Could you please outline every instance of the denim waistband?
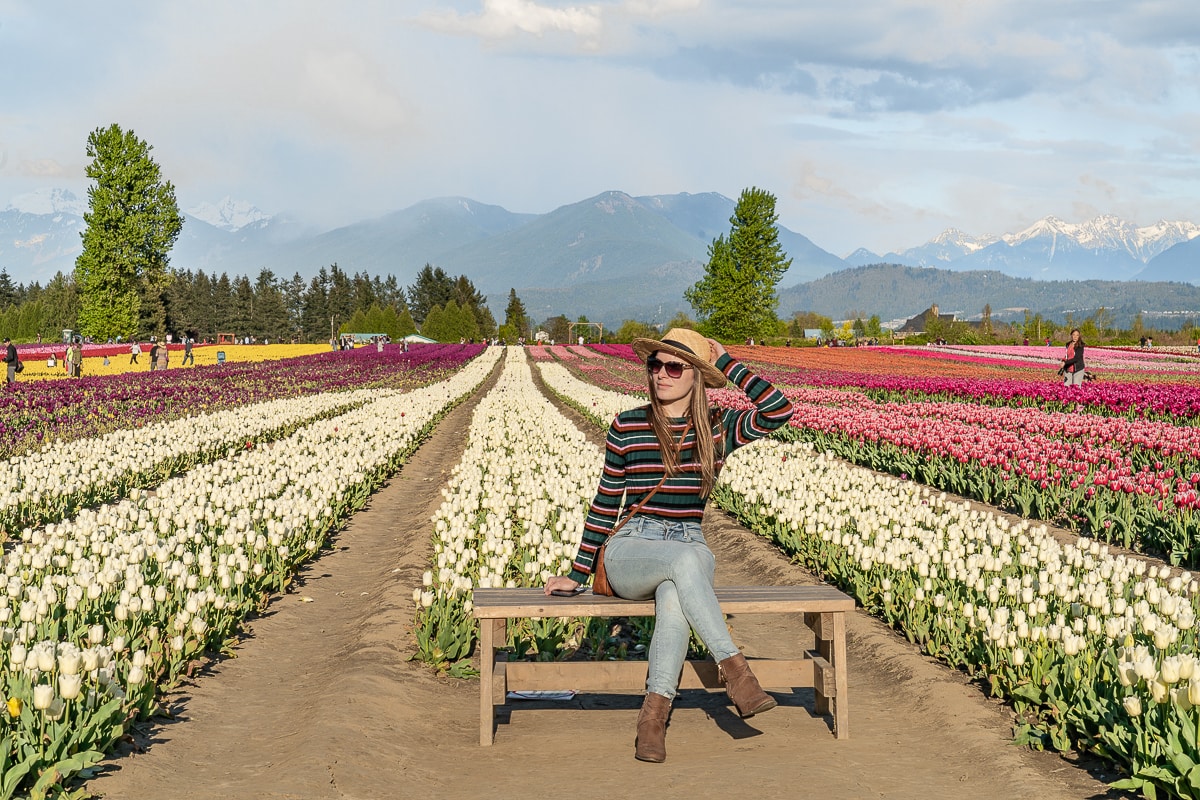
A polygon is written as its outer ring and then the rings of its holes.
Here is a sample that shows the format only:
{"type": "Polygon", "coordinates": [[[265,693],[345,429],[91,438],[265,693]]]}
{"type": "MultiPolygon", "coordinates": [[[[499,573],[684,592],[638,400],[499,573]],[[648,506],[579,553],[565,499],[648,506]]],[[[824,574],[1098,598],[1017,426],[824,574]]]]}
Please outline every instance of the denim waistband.
{"type": "Polygon", "coordinates": [[[694,520],[669,520],[636,513],[614,536],[634,536],[645,539],[674,540],[687,542],[694,541],[705,542],[701,529],[701,523],[694,520]]]}

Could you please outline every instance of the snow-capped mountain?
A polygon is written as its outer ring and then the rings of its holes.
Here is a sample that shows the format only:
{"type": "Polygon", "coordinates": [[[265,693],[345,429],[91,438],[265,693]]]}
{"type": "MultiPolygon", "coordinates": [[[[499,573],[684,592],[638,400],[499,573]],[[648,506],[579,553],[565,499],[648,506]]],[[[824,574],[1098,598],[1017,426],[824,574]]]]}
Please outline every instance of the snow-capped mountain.
{"type": "Polygon", "coordinates": [[[87,209],[87,201],[81,199],[68,189],[39,189],[38,190],[14,197],[4,211],[35,215],[45,215],[68,214],[82,218],[87,209]]]}
{"type": "MultiPolygon", "coordinates": [[[[1185,221],[1163,221],[1141,227],[1112,215],[1103,215],[1082,223],[1069,223],[1049,215],[1017,233],[972,236],[957,229],[949,229],[923,245],[883,256],[878,261],[918,267],[934,267],[959,271],[994,269],[1015,277],[1080,280],[1091,279],[1129,280],[1141,273],[1152,259],[1177,245],[1200,237],[1200,225],[1185,221]]],[[[857,252],[846,260],[853,264],[863,264],[867,253],[857,252]]]]}
{"type": "Polygon", "coordinates": [[[270,219],[270,216],[248,202],[241,200],[234,200],[227,196],[216,204],[205,202],[185,211],[191,216],[223,230],[236,231],[250,224],[270,219]]]}
{"type": "Polygon", "coordinates": [[[1034,239],[1065,237],[1081,247],[1095,251],[1122,251],[1144,264],[1154,257],[1177,244],[1200,236],[1200,226],[1190,222],[1163,220],[1149,226],[1141,227],[1112,215],[1102,215],[1081,224],[1071,224],[1052,216],[1040,220],[1021,232],[1001,237],[1006,244],[1015,247],[1034,239]]]}

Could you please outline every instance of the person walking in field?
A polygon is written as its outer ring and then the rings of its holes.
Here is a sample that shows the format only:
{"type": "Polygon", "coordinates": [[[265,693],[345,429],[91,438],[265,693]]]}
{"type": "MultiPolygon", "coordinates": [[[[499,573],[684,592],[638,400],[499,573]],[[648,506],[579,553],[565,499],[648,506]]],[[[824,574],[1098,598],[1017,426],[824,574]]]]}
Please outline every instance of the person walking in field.
{"type": "Polygon", "coordinates": [[[140,344],[135,340],[130,347],[131,358],[129,363],[132,365],[134,364],[138,364],[138,357],[141,353],[141,349],[140,344]]]}
{"type": "Polygon", "coordinates": [[[1083,385],[1085,372],[1084,363],[1084,344],[1079,329],[1073,329],[1070,333],[1070,339],[1067,345],[1064,360],[1064,386],[1079,386],[1083,385]]]}
{"type": "Polygon", "coordinates": [[[66,370],[69,377],[81,377],[82,371],[82,346],[76,342],[68,346],[65,359],[66,363],[66,370]]]}
{"type": "Polygon", "coordinates": [[[181,363],[181,367],[190,363],[194,366],[194,356],[193,351],[194,339],[190,336],[184,336],[184,355],[181,363]]]}
{"type": "Polygon", "coordinates": [[[19,357],[16,347],[7,336],[3,341],[5,352],[3,360],[6,366],[6,383],[11,384],[16,382],[16,378],[19,362],[19,357]]]}
{"type": "Polygon", "coordinates": [[[772,709],[777,701],[764,692],[731,638],[713,588],[715,559],[701,531],[705,505],[727,456],[735,449],[764,437],[787,423],[794,411],[786,396],[731,357],[722,345],[689,329],[672,329],[660,340],[635,338],[632,349],[645,361],[650,404],[617,415],[608,431],[603,472],[569,576],[552,577],[545,583],[545,594],[576,592],[594,573],[599,552],[611,589],[620,597],[638,600],[655,599],[655,627],[649,651],[647,690],[637,724],[635,758],[644,761],[665,761],[665,730],[693,629],[717,661],[729,696],[743,718],[772,709]],[[745,392],[754,407],[747,410],[709,408],[705,389],[724,387],[729,380],[745,392]]]}
{"type": "Polygon", "coordinates": [[[160,371],[164,371],[168,369],[169,351],[167,346],[164,344],[160,346],[159,345],[156,356],[156,368],[160,371]]]}

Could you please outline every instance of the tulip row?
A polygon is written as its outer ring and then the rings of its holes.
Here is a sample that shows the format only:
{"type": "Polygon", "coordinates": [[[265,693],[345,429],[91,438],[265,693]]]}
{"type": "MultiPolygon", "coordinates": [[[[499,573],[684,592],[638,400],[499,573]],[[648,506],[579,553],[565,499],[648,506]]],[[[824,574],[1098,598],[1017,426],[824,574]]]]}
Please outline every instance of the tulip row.
{"type": "MultiPolygon", "coordinates": [[[[466,449],[443,492],[445,500],[433,518],[434,564],[414,593],[419,657],[439,669],[459,676],[471,672],[466,658],[476,638],[474,621],[470,619],[469,591],[474,587],[541,586],[550,575],[567,573],[578,545],[588,506],[599,480],[603,453],[537,390],[522,349],[509,347],[505,367],[494,389],[479,402],[469,430],[466,449]]],[[[601,620],[516,620],[508,629],[508,643],[520,657],[559,658],[581,648],[596,656],[625,656],[630,646],[613,639],[607,623],[601,620]]],[[[539,364],[547,381],[557,368],[552,364],[539,364]]],[[[634,651],[644,650],[644,641],[633,642],[634,651]]]]}
{"type": "MultiPolygon", "coordinates": [[[[35,452],[0,462],[0,540],[23,527],[43,525],[66,518],[85,506],[112,501],[134,489],[151,487],[170,477],[226,455],[237,449],[248,449],[281,438],[316,420],[341,414],[380,396],[379,390],[361,390],[282,399],[111,433],[87,439],[52,443],[35,452]]],[[[383,394],[401,394],[387,389],[383,394]]]]}
{"type": "Polygon", "coordinates": [[[443,379],[484,348],[480,345],[420,345],[405,354],[398,345],[387,345],[381,354],[371,348],[323,353],[283,361],[229,364],[192,369],[84,378],[67,381],[16,384],[0,390],[0,459],[32,451],[48,442],[87,438],[118,430],[256,402],[308,394],[370,388],[405,389],[443,379]]]}
{"type": "Polygon", "coordinates": [[[405,460],[448,406],[474,389],[493,368],[499,352],[493,348],[443,382],[404,394],[390,393],[342,414],[309,425],[267,447],[247,449],[161,483],[152,494],[135,490],[122,502],[85,510],[71,520],[25,531],[3,558],[4,587],[0,590],[0,681],[7,693],[6,714],[1,710],[0,799],[24,790],[37,794],[99,760],[133,718],[149,713],[157,693],[170,687],[190,661],[209,648],[226,648],[239,620],[266,601],[268,592],[285,589],[296,566],[319,550],[328,534],[365,502],[370,493],[405,460]]]}
{"type": "Polygon", "coordinates": [[[543,380],[554,393],[593,421],[597,425],[607,427],[615,415],[623,411],[645,403],[645,399],[631,393],[620,393],[606,390],[590,383],[579,380],[561,364],[547,363],[539,363],[538,368],[543,380]]]}
{"type": "Polygon", "coordinates": [[[956,377],[921,375],[915,359],[904,359],[904,365],[913,369],[913,374],[875,373],[859,370],[832,370],[820,367],[809,369],[788,369],[764,358],[778,358],[778,353],[755,354],[754,371],[777,385],[803,385],[826,388],[843,388],[856,390],[879,402],[937,400],[964,401],[991,406],[1035,407],[1050,411],[1085,411],[1096,414],[1119,415],[1134,419],[1150,418],[1192,424],[1200,417],[1200,386],[1166,382],[1094,382],[1074,387],[1065,387],[1051,375],[1044,380],[984,376],[956,377]]]}
{"type": "Polygon", "coordinates": [[[917,479],[926,484],[1018,511],[1022,516],[1056,520],[1126,546],[1169,555],[1173,563],[1200,564],[1200,462],[1189,456],[1169,457],[1138,467],[1129,456],[1104,441],[1086,443],[1062,439],[1019,429],[986,428],[935,416],[922,417],[920,406],[842,407],[797,403],[788,432],[861,465],[917,479]]]}

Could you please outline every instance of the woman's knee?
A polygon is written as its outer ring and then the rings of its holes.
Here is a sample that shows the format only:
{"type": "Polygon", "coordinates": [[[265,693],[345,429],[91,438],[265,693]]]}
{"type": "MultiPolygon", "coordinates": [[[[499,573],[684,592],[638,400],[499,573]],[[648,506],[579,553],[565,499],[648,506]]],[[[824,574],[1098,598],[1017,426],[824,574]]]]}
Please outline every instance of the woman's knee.
{"type": "Polygon", "coordinates": [[[711,582],[715,572],[715,558],[711,551],[704,547],[690,546],[679,553],[673,564],[677,576],[684,579],[704,579],[711,582]]]}

